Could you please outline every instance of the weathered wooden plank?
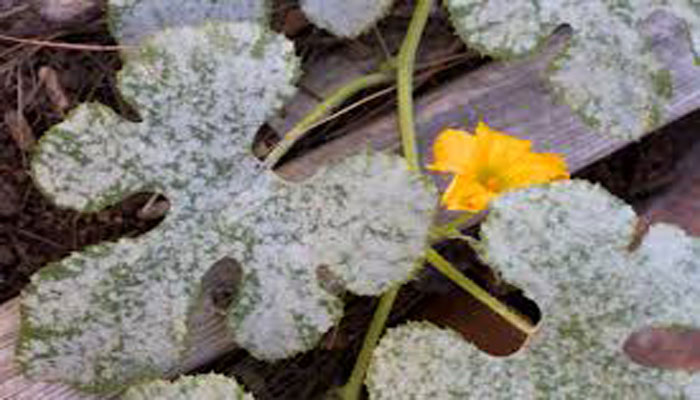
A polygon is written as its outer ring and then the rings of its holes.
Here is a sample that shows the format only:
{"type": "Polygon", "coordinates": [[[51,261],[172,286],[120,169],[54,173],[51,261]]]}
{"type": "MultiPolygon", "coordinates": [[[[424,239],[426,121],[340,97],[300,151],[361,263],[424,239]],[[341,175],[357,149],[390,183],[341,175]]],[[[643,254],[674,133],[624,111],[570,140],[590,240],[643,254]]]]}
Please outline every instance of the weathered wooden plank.
{"type": "MultiPolygon", "coordinates": [[[[541,77],[551,60],[565,43],[568,33],[561,31],[554,36],[545,50],[536,57],[510,63],[494,63],[453,81],[416,101],[417,130],[424,160],[429,161],[429,146],[437,132],[448,126],[464,126],[466,121],[473,123],[482,118],[495,128],[532,140],[538,150],[559,152],[564,154],[572,170],[576,171],[624,146],[626,142],[612,139],[589,128],[566,106],[555,101],[541,77]]],[[[667,110],[665,122],[669,123],[700,107],[700,70],[693,65],[693,58],[683,23],[666,14],[656,13],[647,22],[645,29],[648,33],[654,50],[672,73],[674,84],[674,94],[667,110]]],[[[285,164],[279,170],[281,175],[294,180],[310,176],[322,165],[365,149],[368,145],[377,150],[398,150],[400,145],[397,130],[396,114],[392,113],[374,120],[345,136],[285,164]]]]}
{"type": "MultiPolygon", "coordinates": [[[[625,145],[624,142],[611,140],[590,130],[566,106],[554,103],[541,78],[542,71],[566,36],[560,34],[555,37],[549,48],[537,57],[510,63],[495,63],[455,81],[417,101],[417,120],[422,152],[425,156],[434,135],[446,126],[462,126],[467,118],[473,122],[482,116],[494,127],[532,139],[539,150],[563,152],[573,170],[577,170],[625,145]]],[[[658,14],[651,18],[647,27],[652,36],[652,42],[658,54],[667,64],[674,78],[675,92],[668,109],[667,122],[672,121],[700,107],[700,79],[688,46],[686,34],[681,24],[665,15],[658,14]]],[[[0,306],[0,399],[50,399],[69,400],[98,398],[84,395],[63,385],[31,381],[24,378],[13,361],[13,354],[18,332],[19,311],[18,300],[14,299],[0,306]]],[[[399,144],[396,129],[395,115],[388,115],[281,167],[279,171],[285,177],[298,180],[313,173],[320,165],[366,149],[368,144],[377,149],[397,149],[399,144]]],[[[196,345],[182,370],[189,370],[234,347],[223,327],[221,318],[210,305],[204,307],[203,314],[193,320],[196,345]]]]}
{"type": "MultiPolygon", "coordinates": [[[[321,100],[349,82],[363,75],[376,71],[386,59],[385,54],[371,54],[359,55],[349,49],[350,46],[344,46],[338,49],[330,51],[321,58],[309,63],[304,66],[304,73],[298,84],[300,89],[278,116],[268,121],[268,125],[281,136],[291,129],[294,125],[315,107],[321,100]]],[[[416,64],[430,63],[456,54],[463,46],[459,38],[445,34],[443,27],[434,23],[427,26],[423,38],[432,46],[425,46],[419,49],[416,60],[416,64]]],[[[383,37],[388,50],[393,54],[397,53],[403,37],[397,35],[398,31],[390,31],[383,37]]],[[[363,48],[364,53],[369,53],[371,49],[363,48]]]]}

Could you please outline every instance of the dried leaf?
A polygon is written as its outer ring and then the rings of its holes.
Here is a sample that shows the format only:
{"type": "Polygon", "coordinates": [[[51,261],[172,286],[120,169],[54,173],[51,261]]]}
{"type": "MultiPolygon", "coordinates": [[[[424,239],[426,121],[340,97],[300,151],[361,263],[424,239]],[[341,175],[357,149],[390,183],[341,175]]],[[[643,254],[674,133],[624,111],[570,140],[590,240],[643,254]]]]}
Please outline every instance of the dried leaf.
{"type": "Polygon", "coordinates": [[[55,108],[62,113],[66,111],[70,106],[70,101],[59,79],[57,72],[52,68],[43,65],[38,72],[39,81],[45,88],[50,100],[55,108]]]}
{"type": "Polygon", "coordinates": [[[8,127],[11,137],[19,149],[23,151],[30,151],[36,143],[36,139],[30,126],[23,114],[13,110],[5,112],[5,123],[8,127]]]}

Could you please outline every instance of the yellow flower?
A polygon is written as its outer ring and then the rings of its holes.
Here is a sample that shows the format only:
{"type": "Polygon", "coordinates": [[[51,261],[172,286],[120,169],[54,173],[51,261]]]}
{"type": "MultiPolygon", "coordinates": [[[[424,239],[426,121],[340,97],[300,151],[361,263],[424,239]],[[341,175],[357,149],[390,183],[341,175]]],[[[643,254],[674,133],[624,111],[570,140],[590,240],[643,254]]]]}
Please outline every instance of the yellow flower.
{"type": "Polygon", "coordinates": [[[427,167],[431,170],[456,174],[442,198],[442,202],[449,210],[458,210],[479,211],[485,209],[493,198],[504,192],[531,185],[570,178],[565,161],[560,155],[551,153],[535,153],[531,151],[531,141],[519,139],[491,129],[481,121],[477,126],[475,135],[462,131],[449,129],[442,132],[438,137],[434,145],[434,163],[427,167]]]}

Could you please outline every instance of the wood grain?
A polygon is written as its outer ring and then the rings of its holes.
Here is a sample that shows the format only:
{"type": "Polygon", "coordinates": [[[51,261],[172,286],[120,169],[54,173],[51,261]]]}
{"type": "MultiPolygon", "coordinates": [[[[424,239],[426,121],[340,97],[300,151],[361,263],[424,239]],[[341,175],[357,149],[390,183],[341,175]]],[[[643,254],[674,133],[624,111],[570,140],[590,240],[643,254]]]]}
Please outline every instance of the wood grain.
{"type": "MultiPolygon", "coordinates": [[[[436,133],[446,126],[463,126],[467,118],[472,124],[481,117],[496,128],[531,139],[539,150],[554,151],[564,153],[572,170],[577,170],[624,146],[625,142],[612,140],[589,129],[564,105],[554,103],[541,77],[551,58],[564,43],[568,35],[560,33],[555,35],[549,47],[538,56],[515,62],[491,64],[475,72],[455,80],[418,100],[416,104],[418,130],[422,152],[426,161],[429,147],[436,133]]],[[[680,22],[662,14],[655,14],[648,22],[646,27],[655,50],[671,71],[674,79],[675,92],[667,111],[666,123],[677,119],[700,107],[700,75],[694,66],[685,31],[680,22]]],[[[13,361],[13,353],[18,334],[19,300],[13,299],[0,306],[0,399],[49,399],[70,400],[99,398],[84,395],[63,385],[31,381],[23,377],[13,361]]],[[[392,114],[377,119],[345,136],[284,165],[279,170],[280,174],[292,180],[299,180],[314,173],[318,166],[366,149],[368,145],[381,150],[397,150],[399,145],[396,124],[396,116],[392,114]]],[[[195,347],[181,370],[188,370],[204,364],[234,346],[223,327],[221,317],[205,306],[203,312],[192,321],[195,331],[195,347]]],[[[441,218],[450,218],[450,214],[443,214],[441,218]]]]}

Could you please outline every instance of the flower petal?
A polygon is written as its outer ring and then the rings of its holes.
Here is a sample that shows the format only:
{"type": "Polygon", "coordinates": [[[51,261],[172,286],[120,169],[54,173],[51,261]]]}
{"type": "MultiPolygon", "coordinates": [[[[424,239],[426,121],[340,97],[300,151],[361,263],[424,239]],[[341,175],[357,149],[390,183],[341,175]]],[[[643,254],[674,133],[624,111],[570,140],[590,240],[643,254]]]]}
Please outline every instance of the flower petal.
{"type": "Polygon", "coordinates": [[[566,163],[562,156],[552,153],[545,153],[541,154],[531,153],[523,157],[519,163],[511,165],[504,173],[508,188],[517,188],[535,184],[540,184],[556,180],[569,179],[569,175],[566,163]]]}
{"type": "Polygon", "coordinates": [[[480,156],[480,164],[485,167],[491,169],[498,169],[519,162],[520,158],[528,154],[531,149],[531,141],[517,138],[492,129],[482,122],[479,122],[476,128],[476,134],[480,156]]]}
{"type": "Polygon", "coordinates": [[[428,169],[442,172],[465,173],[469,169],[469,165],[475,163],[475,157],[477,153],[477,142],[474,136],[466,132],[452,129],[448,129],[441,132],[433,144],[434,162],[428,166],[428,169]]]}
{"type": "Polygon", "coordinates": [[[442,132],[434,144],[434,162],[429,169],[456,174],[442,198],[442,202],[445,207],[452,210],[480,211],[488,207],[490,201],[501,193],[535,184],[540,184],[556,180],[569,178],[566,162],[561,155],[551,153],[541,154],[531,152],[531,141],[513,137],[490,128],[481,121],[477,126],[475,135],[456,130],[447,130],[442,132]]]}
{"type": "Polygon", "coordinates": [[[476,181],[473,177],[464,175],[456,175],[445,192],[442,197],[442,203],[447,209],[452,210],[480,211],[486,209],[489,203],[497,194],[488,190],[476,181]]]}

